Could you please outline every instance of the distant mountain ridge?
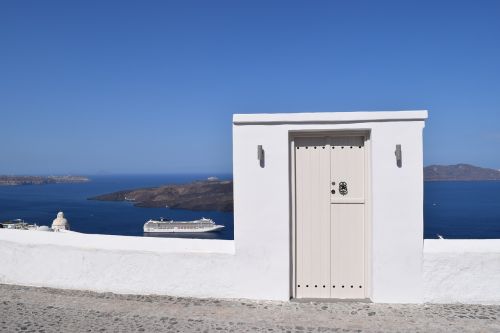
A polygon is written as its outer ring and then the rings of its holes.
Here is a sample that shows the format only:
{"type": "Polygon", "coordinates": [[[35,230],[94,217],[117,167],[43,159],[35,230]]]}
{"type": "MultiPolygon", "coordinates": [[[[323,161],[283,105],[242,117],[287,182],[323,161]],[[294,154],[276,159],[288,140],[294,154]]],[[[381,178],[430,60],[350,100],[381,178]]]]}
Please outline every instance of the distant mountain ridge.
{"type": "Polygon", "coordinates": [[[500,180],[500,170],[479,167],[468,164],[458,164],[454,165],[431,165],[424,168],[424,181],[468,181],[491,180],[500,180]]]}
{"type": "Polygon", "coordinates": [[[4,175],[0,175],[0,186],[7,186],[30,185],[58,184],[81,183],[90,181],[90,179],[86,177],[80,176],[24,176],[4,175]]]}

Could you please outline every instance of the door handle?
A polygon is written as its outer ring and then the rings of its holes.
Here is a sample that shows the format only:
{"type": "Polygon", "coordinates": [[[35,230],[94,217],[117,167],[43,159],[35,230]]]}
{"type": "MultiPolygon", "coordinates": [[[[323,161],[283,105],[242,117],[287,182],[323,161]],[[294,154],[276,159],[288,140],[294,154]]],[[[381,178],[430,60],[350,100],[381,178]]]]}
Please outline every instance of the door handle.
{"type": "Polygon", "coordinates": [[[344,196],[348,194],[348,189],[347,182],[343,181],[339,183],[339,193],[343,196],[344,196]]]}

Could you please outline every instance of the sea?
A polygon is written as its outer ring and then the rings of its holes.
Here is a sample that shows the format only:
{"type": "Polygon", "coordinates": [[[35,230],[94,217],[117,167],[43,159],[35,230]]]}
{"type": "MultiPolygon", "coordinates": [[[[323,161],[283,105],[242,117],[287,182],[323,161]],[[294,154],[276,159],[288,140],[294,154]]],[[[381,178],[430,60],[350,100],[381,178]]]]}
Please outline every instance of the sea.
{"type": "MultiPolygon", "coordinates": [[[[112,202],[88,200],[90,197],[122,190],[159,186],[165,184],[180,184],[205,179],[211,176],[216,176],[220,179],[231,179],[232,175],[108,175],[88,176],[92,181],[85,183],[12,186],[0,186],[0,222],[19,218],[31,223],[50,226],[58,211],[63,211],[70,224],[72,230],[85,233],[152,237],[142,231],[143,224],[149,219],[163,217],[178,220],[194,220],[202,217],[211,218],[218,224],[222,224],[226,227],[218,232],[194,234],[166,234],[154,237],[204,238],[223,239],[234,239],[234,215],[229,212],[203,211],[194,211],[164,208],[147,208],[135,207],[132,202],[112,202]]],[[[477,239],[500,238],[500,181],[448,181],[444,182],[424,182],[424,238],[431,239],[439,237],[454,239],[477,239]]]]}
{"type": "Polygon", "coordinates": [[[234,239],[233,218],[233,213],[212,211],[196,211],[162,208],[145,208],[135,207],[132,202],[115,202],[87,200],[95,196],[122,190],[154,187],[166,184],[182,184],[198,180],[205,180],[211,176],[215,176],[222,180],[231,179],[232,175],[198,175],[91,175],[87,176],[91,181],[84,183],[11,186],[0,186],[0,221],[20,218],[31,224],[46,225],[50,226],[58,211],[63,211],[70,225],[71,230],[84,233],[136,236],[150,236],[151,234],[143,233],[143,226],[146,221],[152,218],[171,218],[175,220],[195,220],[203,217],[213,219],[216,223],[226,226],[221,231],[210,233],[188,234],[163,234],[157,237],[198,238],[234,239]]]}
{"type": "Polygon", "coordinates": [[[456,239],[500,239],[500,181],[438,181],[438,182],[424,182],[424,238],[431,239],[440,235],[445,238],[456,239]]]}

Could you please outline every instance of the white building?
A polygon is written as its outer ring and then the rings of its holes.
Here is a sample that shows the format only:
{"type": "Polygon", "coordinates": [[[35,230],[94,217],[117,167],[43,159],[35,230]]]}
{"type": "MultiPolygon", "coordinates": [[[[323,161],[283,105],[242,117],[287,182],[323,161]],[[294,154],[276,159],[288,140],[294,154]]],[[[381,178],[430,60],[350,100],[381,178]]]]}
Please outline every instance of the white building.
{"type": "Polygon", "coordinates": [[[68,220],[64,217],[64,213],[59,211],[55,219],[53,220],[51,228],[55,231],[64,230],[70,230],[70,226],[68,220]]]}
{"type": "Polygon", "coordinates": [[[267,289],[280,299],[297,298],[337,298],[368,299],[381,302],[422,302],[423,208],[423,191],[422,132],[427,111],[404,112],[374,112],[234,115],[233,135],[235,210],[235,236],[237,251],[262,253],[265,258],[260,276],[268,277],[256,281],[260,288],[267,289]],[[257,161],[258,150],[261,160],[257,161]]]}

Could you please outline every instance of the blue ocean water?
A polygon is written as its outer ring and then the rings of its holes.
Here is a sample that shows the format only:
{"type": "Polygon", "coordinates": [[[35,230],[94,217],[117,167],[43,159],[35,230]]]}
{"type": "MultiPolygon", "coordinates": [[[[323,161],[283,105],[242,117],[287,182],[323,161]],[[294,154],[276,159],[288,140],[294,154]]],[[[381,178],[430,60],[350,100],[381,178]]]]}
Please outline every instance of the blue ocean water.
{"type": "MultiPolygon", "coordinates": [[[[0,187],[0,221],[21,218],[31,223],[42,225],[50,225],[57,212],[63,210],[70,222],[72,230],[90,233],[143,236],[142,227],[145,221],[151,218],[170,217],[180,220],[190,220],[206,217],[226,226],[222,231],[214,233],[165,235],[164,237],[176,237],[234,239],[233,214],[212,211],[200,212],[162,208],[139,208],[128,202],[107,202],[86,200],[90,197],[121,190],[189,182],[206,178],[212,175],[159,175],[137,176],[122,175],[120,176],[89,176],[93,181],[82,184],[53,184],[49,185],[0,187]]],[[[500,181],[476,182],[424,182],[424,238],[437,238],[438,234],[446,238],[500,238],[500,181]]],[[[230,179],[232,175],[217,175],[222,179],[230,179]]]]}
{"type": "MultiPolygon", "coordinates": [[[[86,200],[90,197],[121,190],[158,186],[164,184],[179,184],[204,179],[211,175],[149,175],[145,176],[131,175],[122,175],[118,176],[89,176],[91,182],[78,184],[58,184],[15,186],[0,186],[0,221],[20,218],[32,223],[50,226],[58,211],[63,211],[69,222],[72,230],[85,233],[143,236],[142,226],[149,218],[170,217],[177,220],[192,220],[204,217],[213,219],[217,224],[222,224],[226,227],[219,232],[196,234],[175,234],[175,237],[204,238],[233,239],[233,214],[225,212],[176,210],[165,208],[143,208],[135,207],[129,202],[109,202],[86,200]]],[[[215,175],[222,179],[231,179],[231,175],[215,175]]],[[[167,233],[161,237],[173,237],[167,233]]]]}
{"type": "Polygon", "coordinates": [[[445,238],[460,239],[473,239],[500,238],[500,181],[448,181],[444,182],[424,182],[424,238],[437,238],[438,233],[445,238]]]}

